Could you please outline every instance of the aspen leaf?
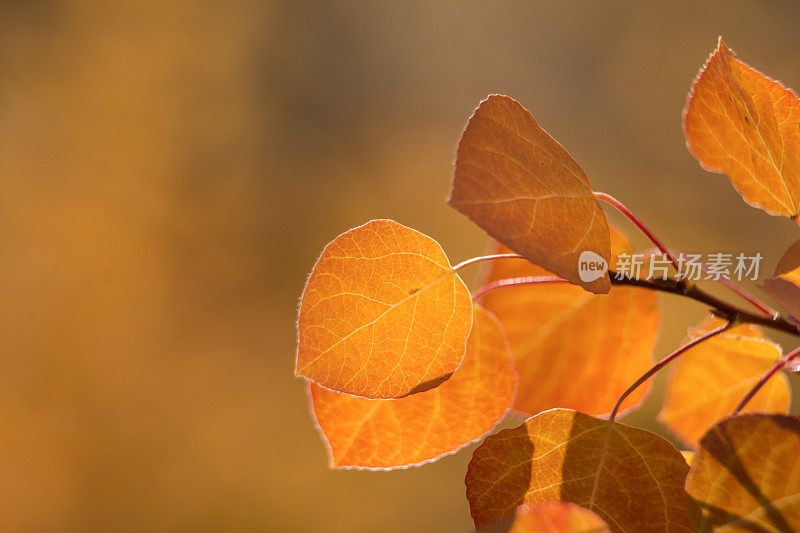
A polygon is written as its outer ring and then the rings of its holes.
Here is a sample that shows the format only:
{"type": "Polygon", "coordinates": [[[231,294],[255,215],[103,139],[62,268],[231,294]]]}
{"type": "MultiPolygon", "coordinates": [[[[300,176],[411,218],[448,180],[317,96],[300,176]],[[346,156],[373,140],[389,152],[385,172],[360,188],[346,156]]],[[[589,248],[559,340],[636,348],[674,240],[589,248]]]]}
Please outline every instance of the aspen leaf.
{"type": "Polygon", "coordinates": [[[500,421],[512,403],[516,385],[516,375],[505,335],[497,318],[475,305],[473,323],[463,364],[445,383],[433,389],[398,399],[385,400],[362,398],[332,391],[310,382],[310,397],[318,425],[329,446],[332,466],[381,469],[422,464],[455,451],[485,435],[500,421]]]}
{"type": "Polygon", "coordinates": [[[795,217],[800,213],[800,100],[794,92],[738,60],[720,38],[717,48],[711,55],[695,80],[684,111],[684,131],[689,149],[705,169],[726,174],[746,202],[771,214],[795,217]]]}
{"type": "MultiPolygon", "coordinates": [[[[781,356],[780,348],[764,338],[756,326],[742,324],[704,341],[683,354],[680,359],[674,362],[667,383],[665,403],[659,418],[673,433],[689,446],[696,447],[698,441],[715,422],[731,413],[747,393],[781,356]]],[[[780,373],[765,384],[747,405],[747,410],[786,412],[789,406],[790,398],[788,379],[780,373]]],[[[690,340],[721,325],[723,320],[712,317],[705,320],[690,336],[690,340]]]]}
{"type": "MultiPolygon", "coordinates": [[[[616,286],[605,296],[593,295],[566,283],[503,288],[487,294],[482,304],[499,318],[508,336],[520,380],[514,409],[531,415],[555,407],[570,408],[593,415],[609,414],[622,393],[652,365],[651,356],[658,330],[659,314],[656,295],[651,291],[633,287],[616,286]]],[[[493,262],[487,281],[516,277],[552,275],[540,267],[519,258],[493,262]]],[[[622,405],[623,410],[637,405],[647,393],[649,385],[638,388],[622,405]]],[[[614,252],[628,251],[628,244],[620,233],[615,230],[611,232],[614,252]]]]}
{"type": "Polygon", "coordinates": [[[778,262],[773,277],[764,282],[762,289],[774,298],[796,319],[800,318],[800,239],[790,246],[778,262]]]}
{"type": "Polygon", "coordinates": [[[459,143],[449,204],[472,220],[496,239],[533,262],[592,292],[605,294],[611,288],[608,274],[587,282],[581,280],[578,268],[580,253],[590,250],[608,262],[610,254],[609,230],[605,216],[594,196],[585,173],[565,149],[540,127],[529,112],[518,102],[506,96],[491,95],[480,104],[469,121],[459,143]]]}
{"type": "Polygon", "coordinates": [[[537,504],[529,504],[518,506],[513,515],[496,523],[480,529],[480,533],[610,533],[610,528],[597,514],[583,507],[567,502],[550,502],[537,504]]]}
{"type": "Polygon", "coordinates": [[[472,304],[468,290],[451,266],[439,244],[428,236],[390,220],[375,220],[346,232],[327,245],[310,275],[302,297],[298,323],[299,336],[296,373],[333,390],[373,398],[395,398],[436,386],[450,376],[462,362],[472,319],[472,304]]]}
{"type": "MultiPolygon", "coordinates": [[[[479,527],[502,518],[520,505],[557,501],[566,501],[588,508],[595,479],[609,425],[607,421],[566,409],[556,409],[534,416],[518,427],[501,431],[489,437],[475,451],[466,476],[467,497],[475,524],[479,527]]],[[[594,504],[590,509],[596,513],[615,531],[637,532],[660,531],[691,531],[687,493],[684,489],[684,479],[689,468],[679,451],[666,440],[651,432],[617,423],[613,430],[604,467],[600,476],[594,504]]]]}
{"type": "Polygon", "coordinates": [[[692,462],[693,461],[695,456],[695,452],[690,450],[683,450],[685,451],[681,451],[681,453],[685,460],[688,465],[691,466],[692,462]]]}
{"type": "Polygon", "coordinates": [[[700,506],[703,515],[698,531],[736,531],[781,532],[800,531],[800,468],[797,463],[800,456],[800,422],[797,418],[778,414],[748,413],[727,418],[716,425],[703,437],[686,482],[687,490],[700,506]]]}

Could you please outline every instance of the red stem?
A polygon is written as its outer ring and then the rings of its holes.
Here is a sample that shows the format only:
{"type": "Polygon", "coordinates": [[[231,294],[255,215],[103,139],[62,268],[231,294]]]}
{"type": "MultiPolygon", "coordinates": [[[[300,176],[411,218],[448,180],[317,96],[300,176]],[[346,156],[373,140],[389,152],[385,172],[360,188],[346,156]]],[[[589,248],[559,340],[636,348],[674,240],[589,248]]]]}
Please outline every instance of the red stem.
{"type": "MultiPolygon", "coordinates": [[[[720,283],[758,309],[766,316],[776,316],[778,312],[745,291],[731,280],[720,276],[720,277],[713,280],[720,283]]],[[[705,264],[699,263],[701,269],[704,273],[709,274],[705,264]]]]}
{"type": "Polygon", "coordinates": [[[670,354],[657,363],[624,392],[615,405],[609,418],[609,424],[599,465],[595,477],[589,504],[588,508],[591,510],[594,502],[599,482],[600,475],[606,460],[609,445],[615,420],[622,402],[641,385],[656,373],[668,364],[693,347],[723,332],[731,327],[735,323],[731,321],[693,339],[670,354]]]}
{"type": "Polygon", "coordinates": [[[638,217],[629,210],[626,206],[610,195],[600,192],[594,192],[594,196],[599,200],[603,201],[613,207],[624,216],[630,220],[662,253],[668,257],[679,275],[681,271],[679,264],[670,251],[645,225],[638,217]]]}
{"type": "Polygon", "coordinates": [[[786,355],[774,364],[764,375],[761,379],[747,394],[733,412],[732,415],[736,416],[772,376],[800,355],[800,346],[786,355]]]}
{"type": "Polygon", "coordinates": [[[474,257],[461,262],[451,268],[454,272],[460,270],[460,269],[478,262],[489,260],[508,258],[524,258],[521,254],[509,253],[507,254],[496,254],[474,257]]]}
{"type": "Polygon", "coordinates": [[[568,282],[564,279],[556,276],[526,276],[528,277],[507,278],[494,281],[482,286],[473,293],[472,299],[476,300],[488,293],[501,288],[526,285],[533,285],[553,283],[559,283],[568,282]]]}
{"type": "MultiPolygon", "coordinates": [[[[643,222],[623,204],[613,197],[605,193],[599,192],[593,193],[597,199],[605,202],[610,205],[627,218],[665,255],[669,258],[680,277],[681,270],[678,262],[670,250],[666,248],[654,234],[645,226],[643,222]]],[[[760,310],[766,316],[775,316],[778,312],[756,298],[745,291],[730,280],[721,277],[716,280],[760,310]]],[[[704,264],[700,263],[700,267],[703,272],[707,274],[709,272],[704,264]]]]}

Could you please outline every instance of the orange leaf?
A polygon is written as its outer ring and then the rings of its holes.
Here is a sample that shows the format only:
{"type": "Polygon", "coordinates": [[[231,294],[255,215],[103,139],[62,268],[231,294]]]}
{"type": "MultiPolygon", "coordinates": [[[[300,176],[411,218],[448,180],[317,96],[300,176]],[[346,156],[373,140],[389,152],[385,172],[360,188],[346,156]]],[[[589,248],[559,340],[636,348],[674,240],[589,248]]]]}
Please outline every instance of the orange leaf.
{"type": "Polygon", "coordinates": [[[587,509],[568,502],[550,502],[546,503],[522,505],[517,508],[512,516],[507,519],[480,529],[480,533],[587,533],[607,533],[611,531],[607,523],[600,518],[597,514],[587,509]]]}
{"type": "Polygon", "coordinates": [[[715,426],[703,437],[686,482],[687,491],[698,502],[703,513],[699,531],[800,531],[800,468],[797,463],[800,456],[800,422],[797,418],[778,414],[749,413],[725,419],[715,426]]]}
{"type": "Polygon", "coordinates": [[[473,323],[463,364],[448,381],[431,390],[394,400],[375,400],[348,395],[328,390],[314,383],[310,383],[310,397],[318,425],[329,446],[332,466],[381,469],[422,464],[453,452],[483,436],[502,418],[512,403],[516,385],[516,376],[504,332],[495,317],[475,305],[473,323]]]}
{"type": "Polygon", "coordinates": [[[439,244],[428,236],[390,220],[374,220],[346,232],[327,245],[310,276],[302,297],[298,323],[299,336],[296,373],[337,391],[373,398],[394,398],[428,389],[447,379],[461,365],[472,320],[472,303],[467,288],[453,270],[439,244]]]}
{"type": "Polygon", "coordinates": [[[794,92],[736,59],[734,54],[720,39],[717,48],[700,71],[689,94],[684,112],[684,131],[689,149],[706,170],[727,174],[734,186],[748,204],[758,207],[771,214],[796,217],[800,212],[800,100],[794,92]]]}
{"type": "Polygon", "coordinates": [[[694,459],[696,452],[687,450],[685,451],[681,451],[681,453],[684,458],[689,466],[691,466],[692,462],[694,459]]]}
{"type": "MultiPolygon", "coordinates": [[[[659,418],[670,430],[689,446],[696,447],[698,439],[718,420],[730,414],[749,391],[781,356],[780,348],[764,338],[756,326],[742,325],[704,341],[683,354],[679,360],[673,363],[672,370],[668,379],[665,403],[659,418]]],[[[748,404],[747,410],[781,411],[785,413],[789,406],[789,384],[785,376],[778,375],[768,382],[748,404]]],[[[694,338],[721,325],[721,319],[711,317],[705,320],[689,338],[694,338]]]]}
{"type": "Polygon", "coordinates": [[[788,248],[779,261],[772,278],[765,281],[761,288],[777,300],[796,320],[800,315],[800,239],[788,248]]]}
{"type": "MultiPolygon", "coordinates": [[[[514,409],[533,414],[555,407],[565,407],[596,415],[609,414],[622,393],[652,365],[651,354],[658,331],[659,315],[656,295],[651,291],[640,288],[617,286],[606,296],[591,295],[577,287],[562,283],[501,288],[487,295],[482,304],[497,316],[507,332],[520,381],[514,409]]],[[[550,275],[547,271],[524,260],[507,259],[493,262],[488,281],[517,277],[550,275]]],[[[647,393],[648,387],[643,385],[627,398],[622,407],[628,409],[638,404],[647,393]]],[[[611,231],[614,252],[627,251],[628,244],[618,231],[611,231]]]]}
{"type": "Polygon", "coordinates": [[[565,149],[540,127],[529,112],[519,103],[506,96],[492,95],[482,102],[471,117],[459,143],[455,171],[449,204],[513,250],[562,277],[595,293],[607,293],[611,287],[608,275],[586,282],[581,280],[578,270],[578,260],[583,251],[593,252],[608,261],[610,254],[609,231],[605,216],[594,196],[585,173],[565,149]]]}
{"type": "Polygon", "coordinates": [[[593,507],[589,506],[594,480],[609,426],[607,421],[594,418],[572,410],[556,409],[532,417],[519,427],[502,431],[489,437],[475,451],[466,476],[467,496],[475,523],[478,527],[500,519],[521,504],[557,501],[567,501],[593,510],[615,531],[691,531],[686,493],[683,487],[688,467],[682,455],[666,440],[653,433],[618,423],[614,426],[604,469],[601,474],[593,507]]]}

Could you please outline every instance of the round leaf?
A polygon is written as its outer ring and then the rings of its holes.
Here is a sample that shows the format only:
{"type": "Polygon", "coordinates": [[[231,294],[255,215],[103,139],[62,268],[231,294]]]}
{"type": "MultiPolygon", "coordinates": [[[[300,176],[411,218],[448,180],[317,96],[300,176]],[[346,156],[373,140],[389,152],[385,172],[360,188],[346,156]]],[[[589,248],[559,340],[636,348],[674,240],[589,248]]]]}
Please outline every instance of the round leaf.
{"type": "Polygon", "coordinates": [[[651,432],[617,423],[614,427],[604,468],[601,473],[594,505],[589,506],[594,481],[608,429],[608,421],[595,418],[571,410],[555,409],[532,417],[519,427],[502,431],[489,437],[475,451],[466,476],[467,496],[474,521],[478,527],[500,519],[522,504],[561,501],[571,502],[595,511],[615,531],[691,531],[686,493],[683,487],[688,467],[682,455],[666,440],[651,432]]]}
{"type": "Polygon", "coordinates": [[[428,236],[390,220],[374,220],[339,236],[326,247],[311,274],[303,293],[298,320],[299,336],[296,373],[333,390],[373,398],[394,398],[429,389],[447,379],[461,365],[472,320],[472,306],[469,291],[453,270],[439,244],[428,236]]]}
{"type": "Polygon", "coordinates": [[[699,531],[800,531],[800,467],[797,462],[800,457],[800,422],[797,418],[778,414],[748,413],[725,419],[712,428],[700,441],[700,447],[693,461],[686,483],[687,492],[698,502],[703,513],[699,531]]]}
{"type": "MultiPolygon", "coordinates": [[[[683,354],[680,359],[674,362],[668,379],[665,403],[659,418],[670,430],[689,446],[696,447],[697,442],[716,421],[727,416],[734,410],[745,395],[781,356],[780,348],[763,338],[757,327],[742,325],[704,341],[683,354]]],[[[788,379],[780,373],[766,384],[747,405],[747,410],[778,411],[786,412],[790,403],[788,379]]],[[[721,325],[722,321],[717,318],[709,318],[690,337],[696,337],[721,325]]]]}
{"type": "MultiPolygon", "coordinates": [[[[652,365],[651,356],[659,327],[659,314],[656,295],[652,291],[631,287],[614,287],[607,296],[591,295],[577,287],[562,283],[504,288],[487,294],[482,304],[500,319],[508,335],[520,380],[515,409],[531,415],[555,407],[571,408],[593,415],[609,414],[622,393],[652,365]]],[[[525,260],[507,259],[493,262],[487,281],[528,276],[545,276],[551,274],[525,260]]],[[[628,397],[622,407],[624,411],[640,403],[649,389],[644,385],[628,397]]],[[[619,232],[611,231],[614,252],[627,251],[628,244],[619,232]]]]}
{"type": "Polygon", "coordinates": [[[445,383],[433,389],[406,397],[392,400],[370,399],[337,393],[310,382],[310,397],[318,425],[329,446],[331,466],[381,469],[417,465],[456,451],[486,434],[500,421],[511,405],[516,387],[516,375],[505,335],[498,321],[479,306],[475,306],[473,323],[463,364],[445,383]]]}

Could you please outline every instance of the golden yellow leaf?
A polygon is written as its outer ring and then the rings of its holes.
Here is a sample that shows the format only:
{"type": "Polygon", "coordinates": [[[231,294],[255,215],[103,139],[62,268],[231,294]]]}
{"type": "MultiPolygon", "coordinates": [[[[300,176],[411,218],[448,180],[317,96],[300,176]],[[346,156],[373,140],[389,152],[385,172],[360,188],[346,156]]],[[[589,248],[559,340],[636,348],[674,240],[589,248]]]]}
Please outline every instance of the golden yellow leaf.
{"type": "MultiPolygon", "coordinates": [[[[733,412],[745,395],[773,365],[781,356],[780,348],[763,337],[757,327],[750,325],[741,325],[702,342],[682,355],[680,359],[674,362],[668,379],[664,406],[658,419],[684,442],[693,448],[697,447],[697,442],[715,422],[733,412]]],[[[749,402],[746,409],[779,412],[786,412],[790,403],[788,379],[780,373],[769,381],[749,402]]],[[[709,317],[690,335],[688,341],[723,324],[719,318],[709,317]]]]}
{"type": "Polygon", "coordinates": [[[604,468],[600,475],[594,506],[590,506],[591,494],[609,426],[608,422],[572,410],[554,409],[529,418],[523,425],[491,435],[475,451],[466,476],[467,495],[473,519],[478,527],[501,519],[522,504],[562,501],[571,502],[594,511],[608,524],[612,531],[635,532],[691,531],[687,494],[684,489],[684,480],[689,468],[680,452],[666,440],[651,432],[617,423],[613,429],[604,468]]]}
{"type": "Polygon", "coordinates": [[[296,373],[333,390],[371,398],[394,398],[428,389],[447,379],[461,365],[472,320],[472,305],[469,292],[450,264],[439,244],[428,236],[390,220],[374,220],[346,232],[327,245],[310,275],[302,297],[298,323],[299,334],[296,373]]]}
{"type": "Polygon", "coordinates": [[[800,422],[797,418],[778,414],[749,413],[727,418],[716,425],[703,437],[686,482],[687,490],[700,506],[702,518],[698,531],[722,531],[783,532],[800,531],[800,422]]]}
{"type": "Polygon", "coordinates": [[[310,382],[310,397],[318,425],[329,446],[331,466],[382,469],[421,464],[454,452],[486,434],[500,421],[511,405],[516,387],[516,375],[505,335],[499,322],[489,313],[476,305],[464,363],[445,383],[431,390],[393,400],[366,399],[332,391],[310,382]]]}
{"type": "Polygon", "coordinates": [[[518,102],[506,96],[492,95],[481,103],[470,119],[459,143],[451,193],[448,203],[484,229],[493,237],[518,253],[560,276],[594,293],[607,293],[611,287],[608,275],[582,282],[578,268],[579,256],[585,251],[594,253],[608,262],[610,254],[609,230],[605,216],[594,196],[585,173],[565,149],[540,127],[530,113],[518,102]]]}
{"type": "MultiPolygon", "coordinates": [[[[592,295],[572,285],[563,283],[502,288],[487,294],[482,304],[499,318],[508,335],[520,380],[514,408],[524,413],[533,414],[556,407],[570,408],[593,415],[609,414],[622,393],[652,365],[651,355],[658,331],[659,315],[656,294],[645,289],[617,286],[606,296],[592,295]]],[[[550,275],[547,271],[522,259],[507,259],[493,262],[487,281],[517,277],[550,275]]],[[[647,393],[649,385],[640,387],[626,399],[622,406],[623,411],[637,405],[647,393]]],[[[620,233],[613,229],[611,233],[614,253],[628,251],[628,244],[620,233]]]]}
{"type": "Polygon", "coordinates": [[[684,112],[684,130],[688,147],[703,167],[710,171],[725,173],[746,202],[771,214],[795,217],[800,213],[800,100],[794,92],[738,60],[720,39],[717,47],[699,73],[689,94],[684,112]]]}

